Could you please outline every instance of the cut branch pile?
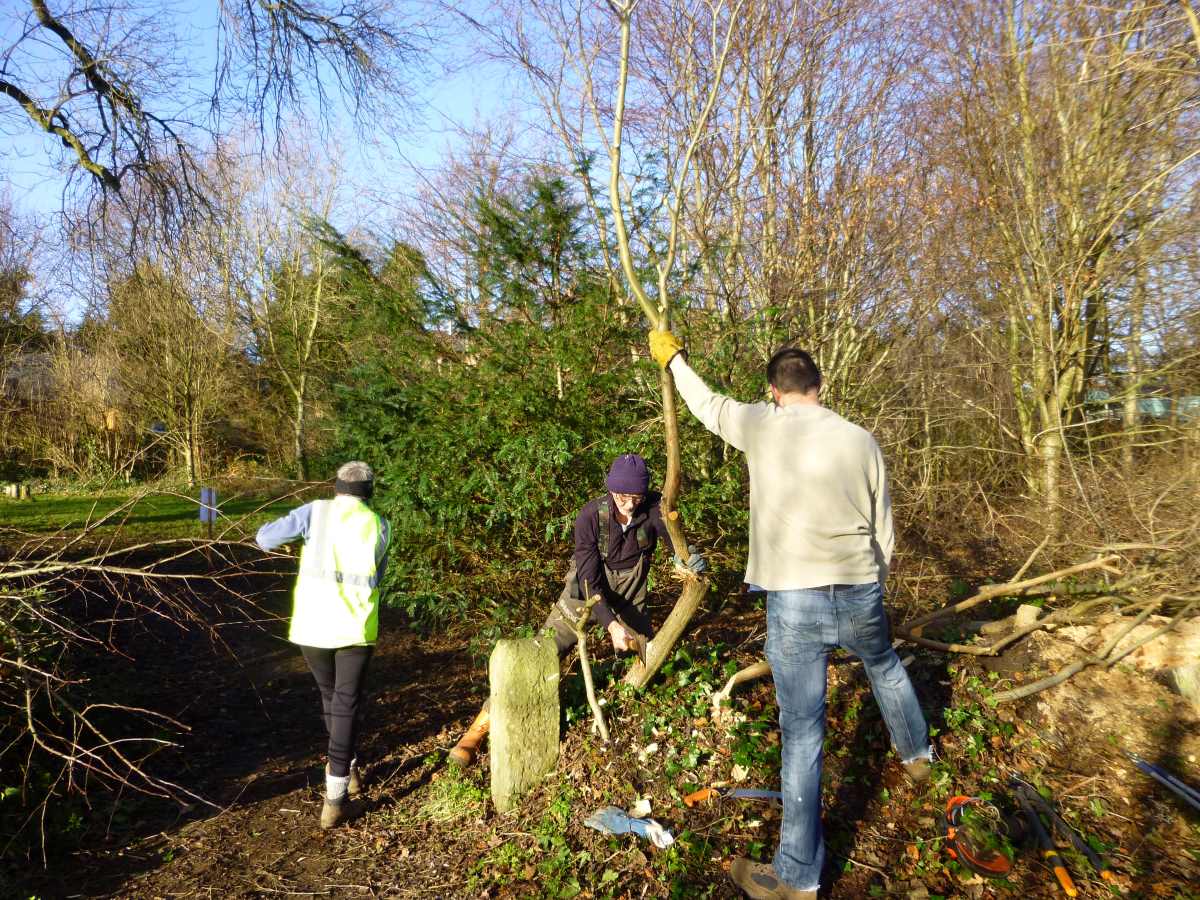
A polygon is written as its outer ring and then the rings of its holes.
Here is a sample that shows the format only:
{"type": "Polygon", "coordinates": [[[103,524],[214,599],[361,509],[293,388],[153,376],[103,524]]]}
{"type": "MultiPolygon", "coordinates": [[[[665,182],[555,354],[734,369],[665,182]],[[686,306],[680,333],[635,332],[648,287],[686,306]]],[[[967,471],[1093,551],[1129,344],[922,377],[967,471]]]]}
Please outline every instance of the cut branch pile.
{"type": "MultiPolygon", "coordinates": [[[[1025,580],[987,586],[969,598],[952,605],[918,617],[897,628],[897,637],[925,647],[942,651],[978,655],[995,655],[1021,637],[1056,623],[1054,619],[1058,615],[1064,621],[1076,616],[1090,605],[1087,601],[1069,609],[1063,610],[1009,635],[989,646],[984,646],[941,642],[924,638],[921,633],[930,623],[968,610],[989,601],[1003,597],[1030,596],[1034,590],[1080,573],[1098,569],[1119,576],[1123,574],[1115,565],[1122,559],[1113,554],[1025,580]]],[[[1118,585],[1108,585],[1099,583],[1094,586],[1097,594],[1112,595],[1123,588],[1118,585]]],[[[1063,594],[1078,593],[1079,586],[1061,585],[1063,594]]],[[[1047,591],[1041,590],[1037,595],[1043,595],[1047,591]]]]}
{"type": "MultiPolygon", "coordinates": [[[[992,702],[1001,703],[1024,698],[1061,683],[1090,666],[1112,667],[1135,651],[1171,631],[1200,605],[1200,596],[1163,593],[1148,599],[1130,599],[1131,589],[1147,582],[1152,575],[1145,571],[1124,572],[1117,564],[1123,559],[1115,555],[1108,555],[1027,579],[1022,578],[1042,546],[1044,541],[1010,582],[986,586],[967,599],[910,620],[897,628],[895,646],[905,641],[940,652],[994,657],[1034,632],[1093,621],[1094,613],[1118,607],[1121,618],[1128,618],[1099,650],[1087,653],[1045,678],[992,696],[992,702]],[[929,625],[1000,598],[1049,596],[1075,598],[1086,597],[1028,624],[1017,625],[1013,617],[983,626],[981,634],[1003,633],[1001,638],[985,644],[942,642],[921,635],[929,625]],[[1118,651],[1121,641],[1167,604],[1181,604],[1169,621],[1118,651]],[[1065,580],[1093,570],[1116,576],[1116,580],[1079,583],[1065,580]]],[[[765,659],[738,670],[712,698],[713,716],[718,718],[736,686],[772,674],[765,659]]],[[[1143,546],[1105,549],[1169,549],[1173,548],[1143,546]]]]}
{"type": "Polygon", "coordinates": [[[263,610],[244,581],[257,573],[245,561],[261,558],[261,551],[239,541],[184,539],[153,541],[118,548],[112,534],[96,550],[99,534],[120,533],[122,519],[144,495],[138,495],[105,517],[88,523],[68,541],[61,535],[27,540],[0,562],[0,735],[5,769],[23,775],[17,786],[31,826],[40,824],[44,853],[47,815],[54,797],[69,794],[84,796],[98,788],[113,792],[128,791],[171,800],[183,807],[209,802],[196,793],[155,773],[148,763],[154,755],[176,744],[168,735],[187,733],[187,725],[158,711],[138,707],[111,693],[110,681],[97,671],[78,672],[79,661],[95,657],[136,664],[129,650],[129,638],[139,631],[161,628],[204,635],[216,647],[226,646],[220,628],[232,621],[263,621],[274,616],[263,610]]]}
{"type": "MultiPolygon", "coordinates": [[[[1130,617],[1098,651],[1085,654],[1048,677],[993,695],[992,702],[1001,703],[1024,698],[1061,683],[1089,666],[1111,667],[1137,649],[1167,633],[1200,605],[1200,598],[1164,592],[1150,599],[1136,599],[1130,596],[1133,590],[1151,580],[1151,573],[1143,570],[1124,571],[1117,565],[1123,561],[1119,555],[1107,555],[1028,579],[1021,579],[1042,543],[1011,582],[986,586],[969,598],[910,620],[896,629],[897,638],[932,650],[976,656],[996,656],[1033,632],[1092,621],[1096,612],[1118,607],[1121,615],[1130,617]],[[989,643],[965,643],[938,641],[924,636],[924,631],[932,624],[1000,598],[1043,597],[1073,598],[1071,605],[1057,609],[1031,623],[1019,624],[1012,620],[984,625],[981,634],[1008,632],[989,643]],[[1138,640],[1130,646],[1116,650],[1121,641],[1155,612],[1171,601],[1182,604],[1171,620],[1138,640]],[[1117,578],[1082,583],[1067,580],[1085,572],[1099,571],[1117,578]]],[[[1166,547],[1154,547],[1158,550],[1171,550],[1166,547]]]]}
{"type": "Polygon", "coordinates": [[[1165,635],[1190,614],[1200,603],[1200,597],[1181,597],[1174,595],[1163,595],[1141,604],[1145,608],[1122,627],[1094,654],[1089,654],[1063,667],[1050,676],[1010,690],[997,693],[992,696],[992,702],[997,703],[1009,702],[1027,697],[1062,683],[1084,669],[1095,665],[1110,668],[1141,647],[1165,635]],[[1122,640],[1147,619],[1168,600],[1184,601],[1184,605],[1170,621],[1117,652],[1116,649],[1122,640]]]}

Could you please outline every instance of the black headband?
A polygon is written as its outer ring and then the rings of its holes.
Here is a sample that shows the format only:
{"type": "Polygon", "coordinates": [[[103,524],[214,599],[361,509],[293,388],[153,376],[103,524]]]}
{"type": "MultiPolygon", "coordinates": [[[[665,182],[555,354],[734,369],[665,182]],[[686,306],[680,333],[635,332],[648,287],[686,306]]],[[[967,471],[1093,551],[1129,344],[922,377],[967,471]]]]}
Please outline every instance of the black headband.
{"type": "Polygon", "coordinates": [[[365,500],[371,498],[373,491],[373,481],[355,481],[351,482],[340,479],[336,479],[335,484],[335,490],[337,494],[343,494],[358,497],[365,500]]]}

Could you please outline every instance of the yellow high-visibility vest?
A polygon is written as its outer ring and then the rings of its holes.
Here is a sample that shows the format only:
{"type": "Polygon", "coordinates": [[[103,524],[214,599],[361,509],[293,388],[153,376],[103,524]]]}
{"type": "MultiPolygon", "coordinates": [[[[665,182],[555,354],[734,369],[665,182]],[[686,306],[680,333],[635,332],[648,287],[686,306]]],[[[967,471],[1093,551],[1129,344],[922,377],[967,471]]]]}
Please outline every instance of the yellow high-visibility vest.
{"type": "Polygon", "coordinates": [[[294,590],[293,609],[288,638],[292,643],[321,648],[334,648],[375,643],[378,634],[379,576],[389,537],[387,523],[357,497],[339,495],[332,499],[313,502],[307,538],[300,555],[299,573],[294,590]]]}

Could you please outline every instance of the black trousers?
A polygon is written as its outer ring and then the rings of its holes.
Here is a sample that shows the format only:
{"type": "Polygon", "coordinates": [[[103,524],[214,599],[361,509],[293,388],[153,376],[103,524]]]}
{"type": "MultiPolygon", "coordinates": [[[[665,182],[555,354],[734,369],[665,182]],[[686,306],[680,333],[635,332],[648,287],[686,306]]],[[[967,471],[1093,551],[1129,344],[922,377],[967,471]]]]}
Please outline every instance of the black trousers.
{"type": "Polygon", "coordinates": [[[363,705],[366,673],[374,648],[370,646],[354,646],[332,649],[301,646],[301,652],[320,690],[324,722],[328,737],[329,773],[336,777],[347,777],[350,764],[354,758],[363,705]]]}

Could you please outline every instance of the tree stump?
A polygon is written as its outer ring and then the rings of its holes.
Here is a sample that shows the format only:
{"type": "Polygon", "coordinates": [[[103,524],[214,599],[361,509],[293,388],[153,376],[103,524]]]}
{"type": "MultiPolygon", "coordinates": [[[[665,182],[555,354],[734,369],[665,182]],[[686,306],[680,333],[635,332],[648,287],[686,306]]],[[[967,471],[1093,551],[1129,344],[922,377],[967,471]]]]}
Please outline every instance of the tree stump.
{"type": "Polygon", "coordinates": [[[1016,628],[1024,628],[1038,621],[1042,611],[1039,607],[1028,604],[1021,604],[1016,611],[1014,619],[1014,624],[1016,628]]]}
{"type": "Polygon", "coordinates": [[[559,661],[554,642],[548,638],[499,640],[491,656],[489,665],[491,721],[489,754],[492,798],[498,811],[506,812],[514,808],[520,796],[538,783],[556,766],[559,750],[559,661]]]}
{"type": "Polygon", "coordinates": [[[1191,703],[1198,713],[1200,713],[1200,662],[1175,668],[1170,671],[1170,680],[1177,692],[1191,703]]]}

